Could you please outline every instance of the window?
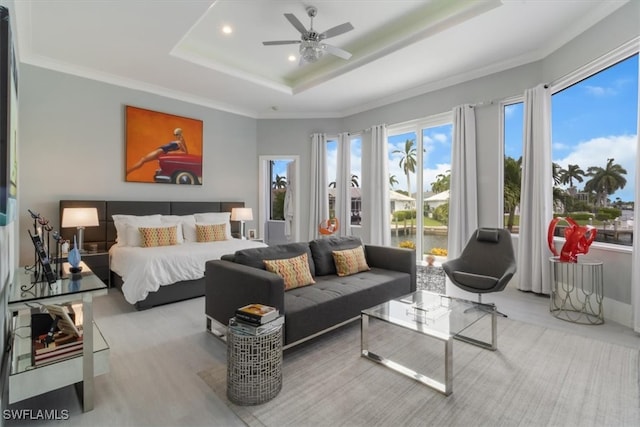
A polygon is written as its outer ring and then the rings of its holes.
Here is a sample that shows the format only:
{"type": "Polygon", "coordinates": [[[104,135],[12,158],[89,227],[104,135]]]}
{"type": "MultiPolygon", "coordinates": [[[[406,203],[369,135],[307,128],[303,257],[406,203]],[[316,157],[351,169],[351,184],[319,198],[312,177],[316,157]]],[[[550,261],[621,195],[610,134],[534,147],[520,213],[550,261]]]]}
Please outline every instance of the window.
{"type": "MultiPolygon", "coordinates": [[[[361,208],[361,194],[360,190],[361,182],[361,158],[362,154],[361,147],[361,137],[357,135],[350,136],[350,189],[351,209],[350,225],[360,225],[362,213],[361,208]]],[[[338,142],[336,138],[327,139],[327,172],[329,191],[329,203],[330,217],[335,217],[335,202],[337,171],[338,142]]]]}
{"type": "Polygon", "coordinates": [[[626,58],[617,58],[615,63],[595,73],[580,76],[582,79],[552,94],[552,151],[554,178],[554,214],[568,216],[582,224],[592,224],[598,228],[597,240],[622,245],[633,245],[633,212],[635,205],[635,165],[637,152],[638,82],[638,53],[626,58]]]}
{"type": "Polygon", "coordinates": [[[362,156],[361,137],[359,135],[351,137],[351,151],[350,149],[351,157],[351,186],[352,190],[351,195],[351,225],[360,225],[362,217],[361,190],[360,192],[362,174],[361,163],[362,156]]]}
{"type": "Polygon", "coordinates": [[[434,253],[438,255],[446,255],[448,232],[449,181],[451,170],[451,143],[452,133],[451,114],[447,113],[417,122],[389,127],[388,145],[389,149],[389,178],[391,211],[392,215],[391,238],[392,246],[415,247],[419,254],[434,253]]]}
{"type": "Polygon", "coordinates": [[[270,195],[270,201],[269,220],[284,220],[284,202],[288,183],[287,178],[287,166],[291,160],[271,160],[270,163],[271,190],[270,195]]]}
{"type": "Polygon", "coordinates": [[[504,181],[503,191],[504,197],[503,203],[504,213],[504,227],[508,229],[513,233],[517,233],[519,224],[519,209],[521,189],[521,172],[523,141],[523,110],[524,106],[523,102],[505,104],[502,111],[503,117],[504,161],[503,177],[504,181]]]}

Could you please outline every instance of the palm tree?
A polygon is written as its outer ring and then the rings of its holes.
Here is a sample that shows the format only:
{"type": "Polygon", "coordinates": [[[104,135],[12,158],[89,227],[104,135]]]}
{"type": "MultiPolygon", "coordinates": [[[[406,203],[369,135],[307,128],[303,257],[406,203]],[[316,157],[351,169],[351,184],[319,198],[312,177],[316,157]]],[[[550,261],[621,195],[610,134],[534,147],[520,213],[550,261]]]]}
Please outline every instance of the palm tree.
{"type": "Polygon", "coordinates": [[[415,173],[416,169],[416,154],[415,141],[412,139],[406,139],[405,144],[404,151],[400,150],[394,150],[393,153],[397,153],[402,155],[402,156],[399,162],[399,167],[402,168],[407,178],[407,192],[411,194],[410,183],[410,173],[415,173]]]}
{"type": "Polygon", "coordinates": [[[283,189],[287,187],[287,180],[286,176],[281,176],[276,174],[275,180],[272,183],[272,188],[275,189],[283,189]]]}
{"type": "Polygon", "coordinates": [[[522,156],[517,160],[509,156],[505,156],[504,163],[504,209],[509,213],[507,224],[507,228],[512,231],[514,223],[515,211],[520,202],[521,191],[522,161],[522,156]]]}
{"type": "Polygon", "coordinates": [[[594,166],[589,167],[586,175],[592,178],[585,183],[585,191],[596,193],[596,204],[602,206],[606,206],[607,200],[607,196],[612,194],[619,189],[623,189],[626,184],[626,179],[623,175],[627,175],[627,171],[621,165],[613,163],[614,159],[609,157],[605,168],[594,166]]]}
{"type": "Polygon", "coordinates": [[[389,176],[389,181],[390,189],[394,189],[392,188],[397,184],[399,184],[399,182],[394,174],[389,176]]]}
{"type": "Polygon", "coordinates": [[[583,177],[587,174],[577,165],[569,164],[566,170],[563,169],[560,174],[560,184],[569,184],[569,193],[573,198],[575,195],[575,188],[573,184],[573,180],[576,180],[578,182],[583,182],[583,177]]]}
{"type": "MultiPolygon", "coordinates": [[[[359,178],[357,175],[353,174],[352,176],[351,174],[351,187],[359,187],[359,178]]],[[[328,184],[329,188],[336,188],[336,181],[333,181],[328,184]]]]}
{"type": "Polygon", "coordinates": [[[431,190],[435,193],[440,193],[450,189],[450,171],[447,171],[446,174],[437,174],[435,182],[431,183],[431,190]]]}

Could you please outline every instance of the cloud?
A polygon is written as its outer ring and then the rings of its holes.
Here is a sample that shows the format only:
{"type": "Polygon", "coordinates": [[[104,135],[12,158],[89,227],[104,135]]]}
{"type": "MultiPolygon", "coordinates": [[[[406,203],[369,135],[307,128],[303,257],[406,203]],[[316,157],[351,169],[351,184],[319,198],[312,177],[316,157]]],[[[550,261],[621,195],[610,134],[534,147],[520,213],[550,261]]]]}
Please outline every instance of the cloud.
{"type": "MultiPolygon", "coordinates": [[[[600,137],[578,143],[573,148],[566,156],[553,160],[566,170],[568,164],[577,164],[586,172],[590,166],[605,167],[608,158],[615,158],[614,162],[621,165],[627,172],[626,178],[627,183],[624,189],[620,190],[610,197],[612,200],[619,196],[622,200],[629,201],[634,199],[635,162],[637,154],[637,142],[638,140],[636,135],[619,135],[615,136],[600,137]]],[[[587,180],[587,178],[577,187],[581,188],[587,180]]]]}
{"type": "Polygon", "coordinates": [[[599,97],[604,96],[612,96],[617,94],[617,90],[613,88],[609,87],[596,86],[590,85],[585,85],[584,88],[586,90],[587,94],[599,97]]]}
{"type": "Polygon", "coordinates": [[[446,175],[450,173],[451,169],[451,165],[450,162],[445,164],[438,164],[435,169],[424,169],[423,174],[423,183],[424,183],[423,187],[424,191],[431,191],[431,183],[435,182],[438,175],[446,175]]]}

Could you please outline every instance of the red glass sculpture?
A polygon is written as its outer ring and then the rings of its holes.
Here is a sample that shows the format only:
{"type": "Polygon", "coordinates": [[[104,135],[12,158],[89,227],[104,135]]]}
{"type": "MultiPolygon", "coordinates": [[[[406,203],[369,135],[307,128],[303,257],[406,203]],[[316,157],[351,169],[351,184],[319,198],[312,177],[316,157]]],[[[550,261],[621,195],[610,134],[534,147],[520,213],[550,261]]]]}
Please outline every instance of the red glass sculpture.
{"type": "Polygon", "coordinates": [[[577,254],[586,254],[591,244],[595,239],[597,233],[597,229],[591,225],[581,226],[575,222],[571,217],[556,217],[550,222],[548,230],[548,244],[550,249],[555,256],[559,256],[560,262],[570,262],[577,263],[577,254]],[[565,221],[569,226],[564,231],[565,242],[559,255],[553,243],[553,239],[556,226],[559,221],[565,221]]]}
{"type": "Polygon", "coordinates": [[[339,227],[339,222],[337,218],[331,218],[329,219],[321,222],[318,227],[318,230],[321,235],[331,235],[338,231],[339,227]]]}

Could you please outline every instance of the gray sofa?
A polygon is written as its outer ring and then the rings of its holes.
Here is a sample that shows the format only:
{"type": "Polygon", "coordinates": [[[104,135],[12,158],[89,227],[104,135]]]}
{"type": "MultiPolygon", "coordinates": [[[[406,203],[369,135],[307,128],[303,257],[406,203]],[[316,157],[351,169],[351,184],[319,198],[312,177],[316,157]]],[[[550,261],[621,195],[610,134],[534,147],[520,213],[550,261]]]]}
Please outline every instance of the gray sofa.
{"type": "Polygon", "coordinates": [[[286,348],[357,318],[362,310],[394,298],[416,291],[416,258],[413,250],[379,246],[364,245],[366,260],[370,270],[343,277],[337,276],[332,254],[333,250],[349,249],[362,245],[360,239],[355,237],[331,237],[303,243],[293,243],[262,248],[245,249],[206,263],[205,280],[205,308],[208,329],[217,334],[224,334],[229,319],[234,316],[235,309],[250,303],[260,303],[276,307],[285,315],[285,331],[284,338],[286,348]],[[311,273],[315,280],[315,284],[285,291],[283,278],[265,270],[262,260],[292,258],[307,253],[311,273]]]}

